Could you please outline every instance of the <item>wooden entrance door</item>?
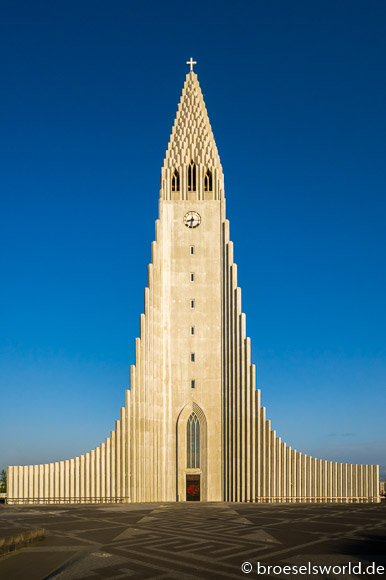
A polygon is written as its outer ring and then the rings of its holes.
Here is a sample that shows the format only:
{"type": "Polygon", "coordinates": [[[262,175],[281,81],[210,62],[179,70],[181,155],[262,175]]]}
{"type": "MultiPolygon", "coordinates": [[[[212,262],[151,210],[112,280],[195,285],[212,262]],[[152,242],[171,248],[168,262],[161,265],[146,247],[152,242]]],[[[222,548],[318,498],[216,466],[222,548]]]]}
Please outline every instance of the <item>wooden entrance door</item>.
{"type": "Polygon", "coordinates": [[[186,501],[200,501],[200,474],[186,474],[186,501]]]}

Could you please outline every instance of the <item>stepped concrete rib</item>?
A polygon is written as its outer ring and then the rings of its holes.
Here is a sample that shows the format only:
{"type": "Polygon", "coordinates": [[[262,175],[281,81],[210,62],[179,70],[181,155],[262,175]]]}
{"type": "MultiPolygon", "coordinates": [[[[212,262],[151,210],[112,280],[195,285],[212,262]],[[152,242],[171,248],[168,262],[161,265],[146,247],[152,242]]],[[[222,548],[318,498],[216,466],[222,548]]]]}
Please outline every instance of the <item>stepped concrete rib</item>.
{"type": "Polygon", "coordinates": [[[237,284],[237,267],[233,260],[233,246],[225,213],[224,177],[215,141],[196,74],[191,70],[186,78],[162,169],[159,208],[144,300],[144,312],[140,318],[140,337],[135,340],[135,364],[131,368],[129,390],[114,429],[101,445],[79,457],[49,464],[8,467],[8,504],[177,501],[188,500],[246,502],[378,502],[379,466],[342,464],[313,458],[292,449],[272,429],[255,384],[255,367],[251,362],[251,341],[246,335],[246,318],[241,307],[241,291],[237,284]]]}

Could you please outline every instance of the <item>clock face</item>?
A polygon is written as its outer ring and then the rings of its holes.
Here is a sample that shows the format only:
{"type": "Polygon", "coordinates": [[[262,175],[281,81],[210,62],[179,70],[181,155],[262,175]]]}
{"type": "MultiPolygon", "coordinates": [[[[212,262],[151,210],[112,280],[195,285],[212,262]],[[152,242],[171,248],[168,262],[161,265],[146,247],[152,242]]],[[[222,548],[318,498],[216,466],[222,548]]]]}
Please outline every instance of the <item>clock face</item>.
{"type": "Polygon", "coordinates": [[[187,227],[191,228],[195,228],[199,226],[201,222],[201,217],[197,212],[193,211],[190,211],[184,215],[184,223],[187,227]]]}

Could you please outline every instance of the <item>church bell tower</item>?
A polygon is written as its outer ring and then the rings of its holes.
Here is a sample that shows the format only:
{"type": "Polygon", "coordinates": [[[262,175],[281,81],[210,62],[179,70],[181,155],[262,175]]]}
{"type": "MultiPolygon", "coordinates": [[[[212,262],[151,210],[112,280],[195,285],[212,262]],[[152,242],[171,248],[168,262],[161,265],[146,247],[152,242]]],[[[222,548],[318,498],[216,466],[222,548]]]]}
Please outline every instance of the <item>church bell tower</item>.
{"type": "Polygon", "coordinates": [[[221,500],[224,492],[222,439],[224,426],[222,414],[223,406],[222,332],[223,328],[223,260],[222,241],[225,216],[224,183],[222,168],[203,98],[196,74],[191,69],[186,78],[161,173],[161,186],[156,241],[153,247],[153,280],[157,269],[161,327],[158,332],[162,348],[155,366],[163,371],[153,391],[161,406],[167,441],[160,467],[162,473],[167,473],[164,492],[170,500],[179,499],[221,500]]]}
{"type": "Polygon", "coordinates": [[[157,497],[170,500],[195,500],[219,501],[224,499],[240,501],[253,499],[255,486],[255,439],[254,430],[257,395],[255,389],[254,368],[250,363],[250,344],[245,334],[245,317],[241,312],[241,297],[229,234],[229,225],[225,217],[224,178],[219,156],[198,80],[192,69],[194,62],[190,60],[191,69],[186,78],[162,169],[159,211],[149,273],[149,285],[132,384],[132,396],[138,392],[143,384],[157,424],[161,427],[160,437],[152,438],[152,421],[148,422],[151,434],[145,428],[139,458],[148,453],[157,473],[157,484],[147,480],[147,473],[141,496],[142,500],[157,497]],[[137,374],[140,368],[143,374],[146,357],[155,375],[140,379],[137,374]]]}

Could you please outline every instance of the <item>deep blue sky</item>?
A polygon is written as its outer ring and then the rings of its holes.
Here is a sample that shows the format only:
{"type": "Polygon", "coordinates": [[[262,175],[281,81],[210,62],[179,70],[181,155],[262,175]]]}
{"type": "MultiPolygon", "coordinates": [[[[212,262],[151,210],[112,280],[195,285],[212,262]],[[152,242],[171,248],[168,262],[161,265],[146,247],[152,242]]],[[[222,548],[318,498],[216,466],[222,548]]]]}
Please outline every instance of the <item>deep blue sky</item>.
{"type": "Polygon", "coordinates": [[[2,1],[0,20],[1,79],[0,106],[0,238],[1,257],[0,314],[1,447],[0,466],[68,459],[97,446],[114,426],[129,383],[129,365],[134,362],[134,340],[137,335],[158,204],[160,170],[186,72],[185,61],[193,56],[224,169],[228,213],[253,356],[263,400],[274,428],[294,448],[326,459],[380,463],[386,472],[385,420],[386,360],[386,226],[386,76],[386,5],[384,1],[310,1],[179,2],[86,0],[2,1]]]}

